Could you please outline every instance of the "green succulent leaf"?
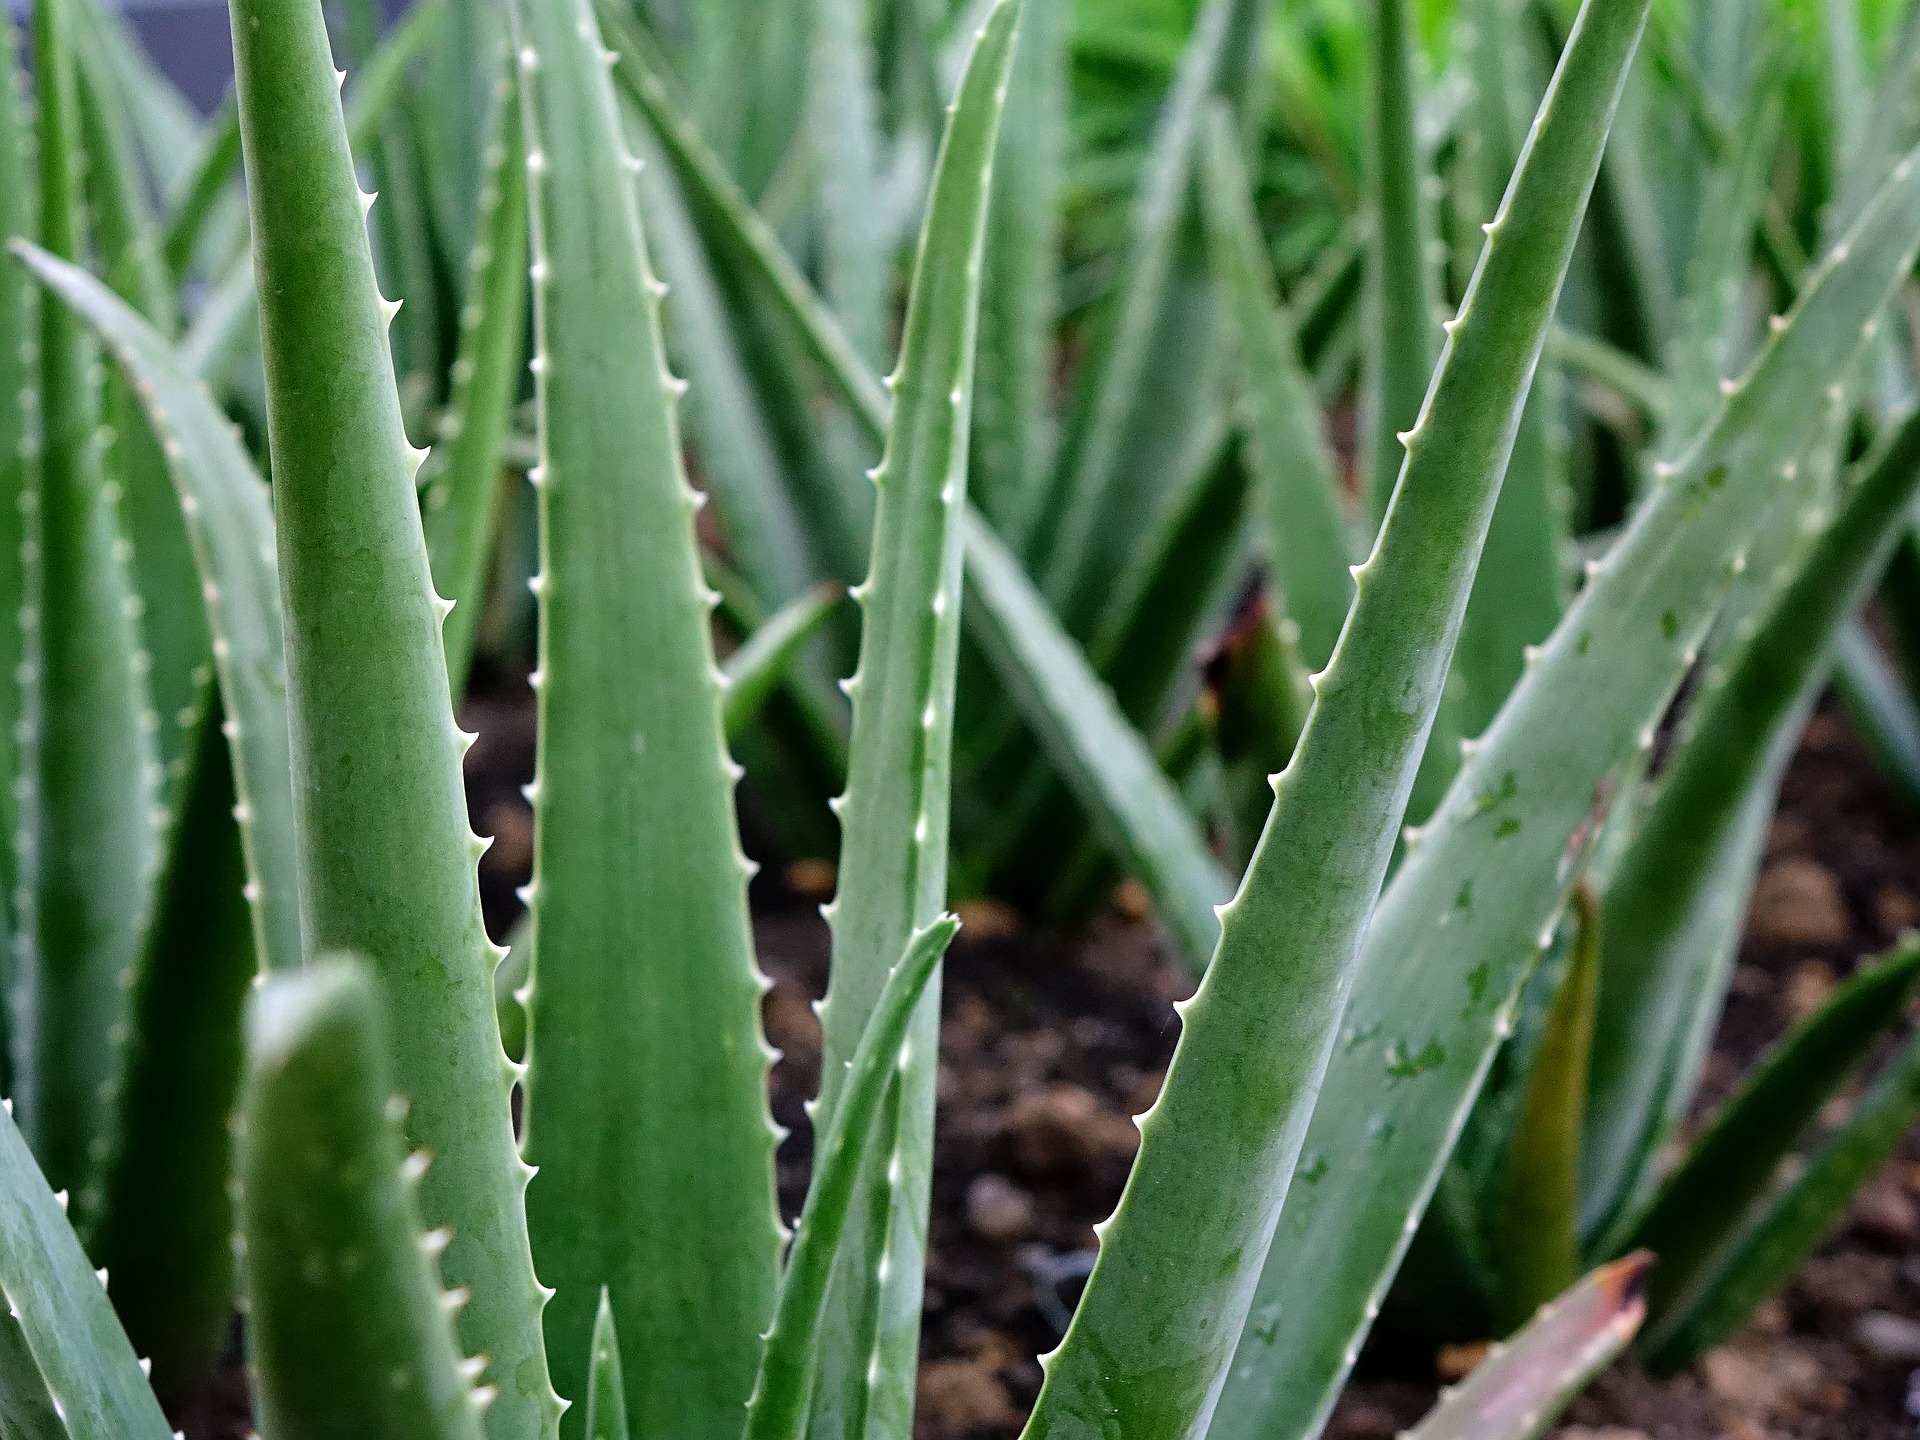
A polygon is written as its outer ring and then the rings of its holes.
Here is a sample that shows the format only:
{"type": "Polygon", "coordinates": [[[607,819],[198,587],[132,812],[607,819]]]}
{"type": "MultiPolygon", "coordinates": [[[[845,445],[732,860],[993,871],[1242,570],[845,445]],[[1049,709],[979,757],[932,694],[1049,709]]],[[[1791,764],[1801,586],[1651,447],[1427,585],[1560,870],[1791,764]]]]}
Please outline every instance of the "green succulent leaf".
{"type": "MultiPolygon", "coordinates": [[[[845,687],[853,708],[847,787],[836,808],[842,832],[836,897],[824,912],[833,936],[833,963],[821,1017],[824,1055],[815,1126],[832,1127],[847,1073],[889,973],[911,936],[935,920],[946,903],[954,692],[958,659],[973,370],[987,208],[1021,5],[998,4],[979,29],[943,140],[911,285],[884,454],[873,474],[877,495],[868,577],[854,592],[863,619],[858,666],[845,687]]],[[[910,1033],[911,1060],[899,1079],[897,1149],[863,1172],[852,1212],[881,1226],[859,1225],[839,1257],[826,1350],[813,1398],[819,1413],[863,1430],[869,1422],[898,1433],[910,1423],[929,1196],[938,1027],[936,988],[917,1010],[910,1033]]]]}
{"type": "Polygon", "coordinates": [[[1769,1054],[1715,1116],[1633,1229],[1633,1244],[1660,1257],[1648,1290],[1652,1317],[1646,1338],[1648,1349],[1658,1352],[1699,1301],[1702,1284],[1718,1279],[1714,1273],[1802,1134],[1902,1015],[1920,972],[1920,944],[1910,943],[1862,970],[1769,1054]]]}
{"type": "MultiPolygon", "coordinates": [[[[1609,877],[1603,898],[1605,939],[1592,1092],[1594,1108],[1582,1155],[1583,1210],[1590,1229],[1636,1206],[1667,1136],[1683,1121],[1727,983],[1781,776],[1826,676],[1834,635],[1865,599],[1886,564],[1920,483],[1920,418],[1908,420],[1842,502],[1841,510],[1743,644],[1704,677],[1701,696],[1626,853],[1609,877]]],[[[1744,1188],[1723,1173],[1724,1194],[1731,1198],[1744,1188]]],[[[1673,1272],[1663,1265],[1654,1289],[1663,1292],[1673,1272]]]]}
{"type": "Polygon", "coordinates": [[[570,1400],[585,1400],[596,1303],[605,1288],[618,1324],[633,1434],[736,1436],[773,1298],[779,1242],[766,1085],[771,1056],[758,1027],[764,982],[756,970],[732,791],[739,774],[722,738],[721,691],[694,528],[698,499],[683,472],[675,407],[681,385],[667,372],[659,309],[629,157],[590,5],[571,1],[512,7],[532,230],[541,539],[537,753],[524,1151],[539,1173],[528,1194],[537,1266],[555,1292],[544,1322],[557,1386],[570,1400]]]}
{"type": "MultiPolygon", "coordinates": [[[[1794,461],[1821,419],[1825,398],[1804,377],[1842,374],[1920,243],[1920,167],[1905,163],[1844,249],[1828,261],[1789,321],[1731,396],[1710,433],[1634,518],[1469,758],[1432,826],[1410,849],[1369,926],[1358,983],[1305,1147],[1317,1179],[1293,1189],[1213,1432],[1215,1440],[1313,1434],[1327,1411],[1402,1255],[1511,1017],[1513,1003],[1569,893],[1569,848],[1605,801],[1609,776],[1644,743],[1696,653],[1756,530],[1802,498],[1794,461]]],[[[1630,6],[1599,1],[1587,8],[1581,32],[1631,23],[1630,6]]]]}
{"type": "Polygon", "coordinates": [[[1446,1394],[1434,1411],[1406,1434],[1406,1440],[1531,1440],[1542,1433],[1574,1397],[1621,1353],[1639,1327],[1646,1308],[1641,1285],[1651,1257],[1641,1254],[1604,1266],[1546,1307],[1518,1334],[1488,1355],[1460,1385],[1446,1394]]]}
{"type": "Polygon", "coordinates": [[[414,479],[423,455],[407,444],[386,336],[391,309],[379,294],[324,20],[314,0],[234,0],[232,29],[259,295],[287,668],[303,936],[309,953],[337,948],[366,958],[388,1016],[393,1074],[409,1101],[407,1141],[435,1156],[420,1199],[428,1223],[454,1231],[444,1262],[449,1281],[472,1295],[457,1321],[464,1349],[487,1357],[498,1394],[487,1424],[501,1438],[551,1433],[561,1409],[548,1381],[539,1324],[543,1295],[533,1273],[523,1213],[527,1168],[516,1152],[508,1095],[515,1074],[500,1050],[490,977],[499,953],[484,933],[474,863],[483,846],[469,829],[459,761],[467,742],[454,725],[440,627],[444,606],[432,589],[414,479]]]}
{"type": "Polygon", "coordinates": [[[268,969],[286,969],[301,963],[302,950],[287,698],[273,514],[266,489],[227,420],[184,369],[163,337],[85,271],[22,242],[13,249],[55,300],[90,325],[143,407],[171,472],[175,510],[184,517],[196,569],[195,588],[214,641],[211,654],[226,716],[223,728],[231,756],[258,952],[268,969]]]}
{"type": "Polygon", "coordinates": [[[478,1440],[491,1390],[474,1387],[455,1341],[448,1297],[442,1294],[435,1264],[446,1233],[423,1231],[416,1192],[427,1152],[406,1153],[397,1121],[406,1104],[391,1089],[377,991],[357,963],[327,958],[302,973],[272,979],[252,1000],[237,1165],[250,1351],[262,1435],[268,1440],[316,1440],[349,1432],[378,1440],[478,1440]]]}
{"type": "MultiPolygon", "coordinates": [[[[1115,1424],[1135,1435],[1180,1437],[1202,1433],[1214,1413],[1294,1171],[1356,973],[1358,957],[1436,713],[1513,437],[1577,235],[1611,118],[1650,0],[1595,0],[1577,31],[1460,309],[1372,556],[1356,573],[1357,597],[1290,764],[1274,781],[1275,805],[1238,894],[1222,912],[1222,939],[1195,998],[1181,1009],[1182,1035],[1161,1096],[1141,1122],[1141,1150],[1066,1339],[1053,1357],[1027,1435],[1037,1438],[1115,1424]]],[[[1413,1071],[1429,1062],[1418,1052],[1388,1060],[1413,1071]]]]}
{"type": "Polygon", "coordinates": [[[167,1440],[173,1434],[109,1301],[102,1276],[94,1270],[66,1218],[67,1195],[50,1190],[12,1119],[10,1103],[0,1123],[0,1296],[25,1348],[0,1342],[0,1351],[10,1363],[0,1370],[0,1416],[16,1405],[41,1413],[40,1400],[48,1401],[69,1440],[167,1440]],[[18,1362],[29,1357],[38,1376],[23,1374],[18,1362]],[[33,1389],[36,1377],[44,1392],[33,1389]]]}
{"type": "Polygon", "coordinates": [[[1909,1041],[1855,1106],[1847,1121],[1809,1158],[1797,1177],[1767,1201],[1653,1343],[1647,1358],[1648,1368],[1657,1375],[1672,1375],[1730,1336],[1839,1223],[1863,1184],[1888,1161],[1920,1115],[1920,1042],[1909,1041]]]}
{"type": "Polygon", "coordinates": [[[585,1433],[589,1440],[626,1440],[629,1435],[617,1331],[610,1299],[603,1290],[592,1336],[588,1395],[585,1414],[585,1433]]]}

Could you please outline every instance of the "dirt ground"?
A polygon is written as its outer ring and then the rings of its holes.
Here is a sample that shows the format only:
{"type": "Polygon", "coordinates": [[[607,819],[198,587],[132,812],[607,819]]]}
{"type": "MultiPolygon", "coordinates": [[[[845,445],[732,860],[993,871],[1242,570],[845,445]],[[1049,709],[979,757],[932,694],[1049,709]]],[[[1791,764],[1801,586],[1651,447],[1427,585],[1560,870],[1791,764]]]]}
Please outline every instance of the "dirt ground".
{"type": "MultiPolygon", "coordinates": [[[[974,907],[947,967],[918,1440],[1002,1440],[1015,1434],[1042,1378],[1034,1357],[1057,1343],[1092,1255],[1092,1226],[1112,1210],[1138,1139],[1130,1119],[1155,1096],[1177,1032],[1171,1007],[1189,985],[1145,924],[1120,903],[1072,941],[1032,934],[994,907],[974,907]]],[[[1674,1383],[1656,1388],[1626,1362],[1597,1382],[1556,1433],[1564,1440],[1884,1440],[1920,1434],[1920,1141],[1913,1142],[1866,1191],[1847,1224],[1744,1334],[1674,1383]]],[[[1842,720],[1817,716],[1788,781],[1725,1020],[1708,1070],[1706,1104],[1724,1096],[1767,1044],[1818,1004],[1859,962],[1920,921],[1920,822],[1894,808],[1842,720]]],[[[777,982],[765,1009],[769,1036],[787,1055],[775,1073],[775,1116],[794,1132],[779,1160],[783,1204],[795,1212],[805,1183],[809,1137],[801,1104],[816,1084],[820,1034],[808,1003],[824,991],[828,942],[814,908],[825,874],[770,875],[755,894],[761,960],[777,982]]],[[[468,760],[476,827],[497,840],[482,866],[491,922],[504,929],[531,858],[531,826],[517,787],[531,776],[531,715],[520,704],[479,704],[466,719],[483,737],[468,760]]],[[[1446,1357],[1416,1346],[1372,1345],[1330,1429],[1334,1440],[1389,1440],[1429,1407],[1446,1357]]]]}

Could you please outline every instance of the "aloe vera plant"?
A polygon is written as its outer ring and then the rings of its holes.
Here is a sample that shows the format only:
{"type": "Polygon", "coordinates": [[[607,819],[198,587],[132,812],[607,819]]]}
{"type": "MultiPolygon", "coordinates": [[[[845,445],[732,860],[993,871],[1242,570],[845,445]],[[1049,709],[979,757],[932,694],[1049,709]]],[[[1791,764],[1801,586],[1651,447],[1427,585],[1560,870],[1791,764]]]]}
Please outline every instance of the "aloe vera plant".
{"type": "Polygon", "coordinates": [[[929,1224],[941,977],[958,903],[990,889],[1070,923],[1125,873],[1200,981],[1126,1187],[1024,1433],[1159,1439],[1316,1436],[1375,1320],[1505,1342],[1412,1433],[1522,1440],[1646,1327],[1645,1361],[1666,1372],[1725,1337],[1811,1246],[1920,1110],[1910,1042],[1831,1136],[1808,1131],[1898,1022],[1920,960],[1906,943],[1782,1041],[1690,1148],[1669,1143],[1694,1092],[1786,757],[1835,667],[1896,736],[1920,718],[1859,615],[1877,589],[1898,625],[1920,444],[1895,297],[1920,251],[1913,19],[1882,47],[1834,29],[1821,123],[1799,112],[1774,6],[1709,5],[1684,22],[1647,0],[1472,0],[1439,46],[1405,0],[1295,7],[1212,0],[1143,64],[1165,84],[1157,110],[1088,82],[1089,18],[1058,0],[932,6],[430,0],[378,44],[366,23],[331,37],[317,0],[233,0],[236,95],[200,126],[92,0],[36,0],[31,128],[10,51],[0,92],[0,386],[24,397],[0,424],[0,603],[21,613],[1,653],[8,995],[0,1166],[0,1428],[30,1436],[155,1439],[241,1309],[261,1435],[519,1440],[910,1435],[929,1224]],[[812,1173],[791,1233],[781,1225],[741,796],[784,856],[835,859],[812,1173]],[[511,958],[486,933],[455,706],[526,662],[538,722],[531,875],[511,958]],[[1765,292],[1781,318],[1754,326],[1740,297],[1765,292]],[[1657,65],[1634,72],[1652,13],[1657,65]]]}

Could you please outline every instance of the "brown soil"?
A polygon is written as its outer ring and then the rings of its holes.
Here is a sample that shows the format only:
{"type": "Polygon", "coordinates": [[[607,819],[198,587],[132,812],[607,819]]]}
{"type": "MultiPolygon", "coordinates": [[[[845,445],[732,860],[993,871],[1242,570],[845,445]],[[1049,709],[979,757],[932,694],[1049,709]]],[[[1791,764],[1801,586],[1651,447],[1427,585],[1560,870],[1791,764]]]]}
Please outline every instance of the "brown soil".
{"type": "MultiPolygon", "coordinates": [[[[1056,1344],[1093,1254],[1093,1228],[1117,1200],[1138,1138],[1130,1119],[1155,1096],[1177,1032],[1171,1004],[1191,987],[1122,895],[1120,903],[1073,942],[1028,933],[996,907],[973,907],[946,969],[931,1241],[917,1435],[920,1440],[997,1440],[1014,1435],[1041,1382],[1035,1356],[1056,1344]]],[[[1577,1440],[1913,1440],[1920,1403],[1920,1138],[1868,1188],[1845,1227],[1741,1336],[1674,1383],[1658,1388],[1624,1362],[1577,1402],[1559,1436],[1577,1440]]],[[[1725,1096],[1760,1051],[1866,958],[1920,921],[1920,823],[1897,810],[1841,720],[1817,716],[1789,777],[1724,1023],[1706,1077],[1703,1107],[1725,1096]]],[[[774,1076],[775,1117],[793,1132],[778,1161],[783,1207],[797,1212],[811,1144],[802,1104],[816,1082],[820,1033],[808,1002],[824,992],[828,941],[814,908],[831,876],[799,867],[762,880],[755,895],[762,963],[777,982],[765,1009],[770,1039],[786,1053],[774,1076]]],[[[475,826],[496,840],[482,867],[490,920],[503,934],[531,859],[531,823],[517,787],[531,777],[532,713],[515,699],[474,704],[466,725],[483,735],[468,759],[475,826]]],[[[1427,1410],[1450,1356],[1398,1343],[1371,1346],[1329,1430],[1333,1440],[1389,1440],[1427,1410]]],[[[196,1439],[228,1427],[192,1423],[196,1439]]]]}

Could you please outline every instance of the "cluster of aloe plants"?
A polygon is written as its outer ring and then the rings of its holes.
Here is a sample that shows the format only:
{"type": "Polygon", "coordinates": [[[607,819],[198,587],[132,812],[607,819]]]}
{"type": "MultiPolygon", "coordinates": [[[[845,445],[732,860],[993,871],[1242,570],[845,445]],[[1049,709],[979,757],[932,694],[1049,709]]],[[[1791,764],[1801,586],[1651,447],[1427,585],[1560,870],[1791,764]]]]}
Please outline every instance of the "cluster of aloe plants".
{"type": "Polygon", "coordinates": [[[1754,1],[1203,2],[1149,116],[1131,96],[1157,60],[1050,1],[423,0],[384,38],[370,8],[328,18],[315,0],[233,0],[235,97],[210,123],[193,118],[96,0],[34,0],[31,81],[0,55],[0,394],[0,607],[0,683],[8,1116],[0,1133],[0,1427],[7,1435],[165,1440],[159,1401],[202,1376],[239,1311],[264,1436],[907,1435],[927,1234],[940,969],[955,900],[988,891],[1067,923],[1127,874],[1201,979],[1125,1193],[1028,1425],[1030,1435],[1315,1436],[1374,1322],[1514,1340],[1424,1422],[1426,1438],[1529,1436],[1637,1331],[1654,1368],[1676,1368],[1728,1334],[1819,1238],[1920,1109],[1920,1043],[1898,1051],[1840,1127],[1809,1149],[1808,1128],[1885,1043],[1920,974],[1911,944],[1865,969],[1776,1050],[1673,1165],[1786,760],[1832,668],[1900,783],[1914,702],[1858,616],[1878,589],[1897,645],[1908,637],[1920,444],[1902,294],[1920,251],[1920,9],[1754,1]],[[777,1210],[741,804],[787,854],[836,861],[814,1175],[790,1237],[777,1210]],[[528,658],[539,710],[533,877],[511,957],[484,930],[454,708],[473,669],[528,658]],[[1353,399],[1356,439],[1336,449],[1324,416],[1353,399]]]}

